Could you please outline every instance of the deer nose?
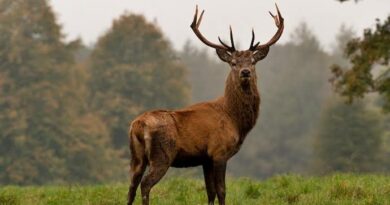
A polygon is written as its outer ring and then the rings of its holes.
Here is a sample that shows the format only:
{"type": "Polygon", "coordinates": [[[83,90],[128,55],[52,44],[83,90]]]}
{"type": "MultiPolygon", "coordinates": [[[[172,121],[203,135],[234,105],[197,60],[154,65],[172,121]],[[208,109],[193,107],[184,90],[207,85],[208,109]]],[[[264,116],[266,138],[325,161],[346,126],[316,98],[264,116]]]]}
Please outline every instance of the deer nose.
{"type": "Polygon", "coordinates": [[[250,76],[251,73],[249,69],[243,69],[241,72],[241,77],[250,77],[250,76]]]}

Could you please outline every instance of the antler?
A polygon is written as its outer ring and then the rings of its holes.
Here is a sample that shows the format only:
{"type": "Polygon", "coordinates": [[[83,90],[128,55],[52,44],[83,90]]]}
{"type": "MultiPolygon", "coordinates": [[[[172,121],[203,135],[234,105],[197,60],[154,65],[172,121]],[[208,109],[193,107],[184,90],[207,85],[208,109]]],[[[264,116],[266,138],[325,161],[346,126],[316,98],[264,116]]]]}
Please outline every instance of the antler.
{"type": "Polygon", "coordinates": [[[251,44],[249,49],[253,51],[261,49],[268,48],[272,45],[276,43],[278,41],[282,34],[284,29],[284,19],[281,14],[277,5],[278,4],[275,4],[277,12],[277,15],[274,15],[270,12],[269,11],[270,14],[273,18],[278,29],[274,36],[265,44],[259,45],[259,42],[254,45],[253,45],[255,37],[254,31],[252,29],[252,37],[251,44]]]}
{"type": "Polygon", "coordinates": [[[252,29],[252,37],[250,46],[249,50],[253,51],[256,50],[256,49],[260,42],[257,42],[254,46],[253,44],[255,39],[255,35],[253,27],[252,29]]]}
{"type": "Polygon", "coordinates": [[[223,45],[216,44],[211,42],[204,37],[199,30],[199,28],[204,12],[204,10],[202,11],[200,16],[198,20],[198,6],[196,6],[196,9],[193,21],[190,26],[198,38],[205,44],[213,48],[218,49],[226,50],[232,52],[236,51],[235,50],[233,35],[231,27],[230,28],[230,35],[231,45],[233,46],[229,46],[222,41],[219,36],[218,38],[219,42],[223,45]]]}

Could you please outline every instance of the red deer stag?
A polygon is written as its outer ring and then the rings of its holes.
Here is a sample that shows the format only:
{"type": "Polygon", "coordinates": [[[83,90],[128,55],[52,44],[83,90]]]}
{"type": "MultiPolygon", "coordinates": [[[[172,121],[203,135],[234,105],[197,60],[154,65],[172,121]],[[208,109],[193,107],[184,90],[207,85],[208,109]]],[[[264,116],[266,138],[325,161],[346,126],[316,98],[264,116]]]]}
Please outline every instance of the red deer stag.
{"type": "Polygon", "coordinates": [[[231,28],[230,33],[231,47],[219,39],[220,44],[216,44],[209,41],[200,33],[199,28],[204,12],[203,10],[198,20],[198,9],[196,8],[194,19],[191,25],[192,30],[203,43],[215,49],[219,58],[230,65],[231,69],[226,81],[224,96],[213,101],[196,104],[183,109],[173,111],[165,110],[157,110],[144,113],[136,118],[131,124],[129,133],[131,156],[131,169],[132,175],[128,195],[128,204],[131,205],[134,201],[138,186],[141,182],[142,205],[149,205],[149,194],[151,189],[165,174],[169,167],[189,167],[202,165],[203,169],[208,199],[208,204],[213,205],[217,195],[220,205],[225,205],[225,177],[227,161],[238,152],[247,134],[254,126],[258,117],[259,111],[260,97],[257,88],[257,79],[255,69],[255,64],[266,57],[271,45],[275,44],[282,35],[284,27],[284,21],[277,6],[277,14],[272,16],[278,29],[275,35],[265,44],[254,43],[255,37],[253,30],[250,48],[244,51],[236,51],[231,28]],[[149,166],[148,173],[142,178],[144,171],[149,166]]]}

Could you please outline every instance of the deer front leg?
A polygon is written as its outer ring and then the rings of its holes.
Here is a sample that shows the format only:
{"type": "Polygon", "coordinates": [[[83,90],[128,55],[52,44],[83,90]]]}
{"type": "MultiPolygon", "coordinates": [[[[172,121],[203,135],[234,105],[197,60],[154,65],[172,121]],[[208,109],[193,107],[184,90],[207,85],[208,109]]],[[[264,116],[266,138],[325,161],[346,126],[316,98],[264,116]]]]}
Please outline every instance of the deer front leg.
{"type": "Polygon", "coordinates": [[[213,163],[211,162],[207,162],[207,163],[203,165],[203,170],[205,182],[206,190],[207,190],[208,202],[209,205],[214,205],[215,198],[216,196],[216,192],[214,180],[215,180],[213,168],[213,163]]]}
{"type": "Polygon", "coordinates": [[[225,183],[226,167],[226,162],[215,162],[213,164],[215,178],[214,176],[215,189],[216,189],[219,205],[225,205],[226,187],[225,183]]]}

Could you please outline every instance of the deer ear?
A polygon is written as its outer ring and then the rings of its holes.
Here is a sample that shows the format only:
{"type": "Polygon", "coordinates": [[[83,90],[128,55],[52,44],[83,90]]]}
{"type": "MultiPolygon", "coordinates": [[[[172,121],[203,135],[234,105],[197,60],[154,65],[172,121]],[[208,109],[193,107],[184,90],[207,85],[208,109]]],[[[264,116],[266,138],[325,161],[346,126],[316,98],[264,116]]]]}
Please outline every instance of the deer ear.
{"type": "Polygon", "coordinates": [[[216,49],[217,54],[220,59],[225,62],[228,62],[229,63],[232,59],[231,55],[229,54],[227,50],[220,49],[216,49]]]}
{"type": "Polygon", "coordinates": [[[269,51],[269,47],[265,47],[265,48],[260,49],[255,52],[253,56],[255,60],[255,62],[259,61],[263,59],[267,56],[269,51]]]}

